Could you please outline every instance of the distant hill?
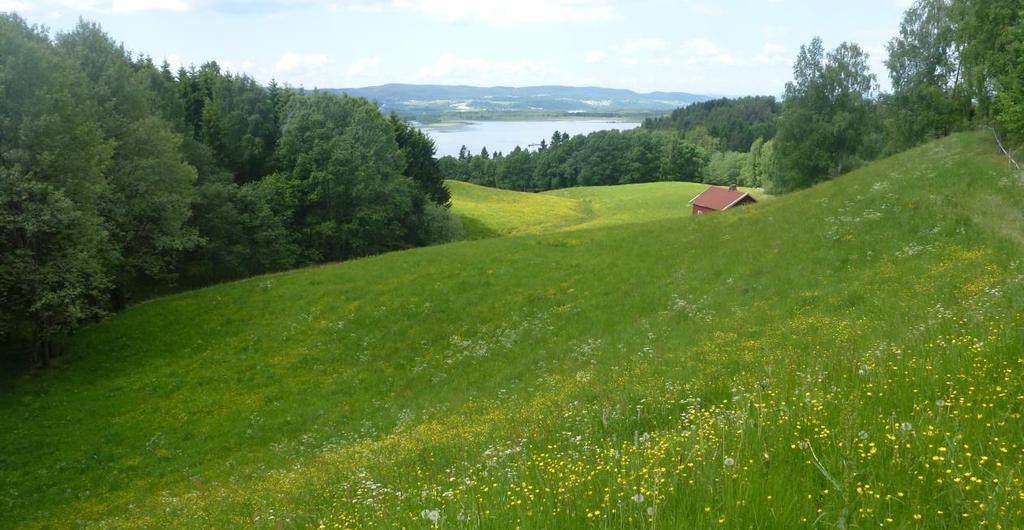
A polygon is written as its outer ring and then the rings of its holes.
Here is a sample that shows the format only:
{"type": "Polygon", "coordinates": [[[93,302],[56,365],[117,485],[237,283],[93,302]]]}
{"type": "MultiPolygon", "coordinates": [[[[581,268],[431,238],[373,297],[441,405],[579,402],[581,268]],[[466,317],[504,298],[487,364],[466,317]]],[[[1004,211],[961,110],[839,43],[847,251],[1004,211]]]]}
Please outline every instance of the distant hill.
{"type": "Polygon", "coordinates": [[[384,110],[407,114],[467,112],[510,112],[537,111],[579,113],[637,111],[668,111],[694,103],[711,99],[707,96],[681,92],[666,92],[638,93],[630,90],[595,87],[544,86],[524,87],[480,87],[456,85],[432,85],[388,84],[374,87],[325,89],[330,92],[343,93],[376,101],[384,110]]]}

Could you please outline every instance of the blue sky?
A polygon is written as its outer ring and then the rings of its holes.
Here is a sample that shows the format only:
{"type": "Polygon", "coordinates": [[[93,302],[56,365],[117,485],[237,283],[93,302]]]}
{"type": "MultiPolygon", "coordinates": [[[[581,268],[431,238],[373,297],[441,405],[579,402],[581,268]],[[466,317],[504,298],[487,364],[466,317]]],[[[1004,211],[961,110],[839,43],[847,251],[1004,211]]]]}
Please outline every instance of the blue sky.
{"type": "Polygon", "coordinates": [[[730,95],[781,93],[800,45],[819,35],[829,49],[844,41],[858,42],[871,54],[871,65],[884,90],[888,85],[883,64],[885,43],[894,35],[908,0],[821,1],[801,0],[727,1],[613,0],[259,0],[0,0],[0,11],[16,11],[30,21],[58,31],[71,28],[80,16],[98,22],[129,49],[178,65],[196,64],[213,59],[231,71],[247,73],[266,83],[272,78],[306,88],[367,86],[392,82],[523,86],[542,84],[593,85],[647,91],[661,90],[730,95]]]}

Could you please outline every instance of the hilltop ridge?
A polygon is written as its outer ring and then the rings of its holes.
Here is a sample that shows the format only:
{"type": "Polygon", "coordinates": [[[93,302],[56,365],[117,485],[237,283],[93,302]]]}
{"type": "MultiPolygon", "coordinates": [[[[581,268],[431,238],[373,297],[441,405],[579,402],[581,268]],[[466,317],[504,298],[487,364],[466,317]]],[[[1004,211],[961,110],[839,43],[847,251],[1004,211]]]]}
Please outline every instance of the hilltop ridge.
{"type": "Polygon", "coordinates": [[[325,89],[330,92],[343,93],[376,101],[384,111],[395,111],[399,113],[486,112],[542,111],[561,112],[669,111],[695,102],[709,100],[709,96],[680,92],[662,92],[640,93],[630,90],[599,87],[578,87],[553,85],[520,87],[484,87],[457,85],[386,84],[372,87],[325,89]]]}

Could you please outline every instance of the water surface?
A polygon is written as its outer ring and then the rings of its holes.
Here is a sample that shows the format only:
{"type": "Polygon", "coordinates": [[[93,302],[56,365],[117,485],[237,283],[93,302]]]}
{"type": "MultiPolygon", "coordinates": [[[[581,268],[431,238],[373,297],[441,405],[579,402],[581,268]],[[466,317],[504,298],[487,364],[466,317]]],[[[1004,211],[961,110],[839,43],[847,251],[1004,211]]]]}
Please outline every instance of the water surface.
{"type": "Polygon", "coordinates": [[[641,123],[633,122],[591,118],[574,120],[500,121],[478,121],[434,124],[420,127],[433,138],[437,146],[437,157],[448,155],[457,156],[461,147],[465,145],[472,154],[479,154],[482,148],[486,147],[490,153],[500,151],[507,154],[517,146],[535,151],[542,139],[549,142],[554,131],[568,132],[571,136],[609,129],[624,130],[636,128],[641,123]]]}

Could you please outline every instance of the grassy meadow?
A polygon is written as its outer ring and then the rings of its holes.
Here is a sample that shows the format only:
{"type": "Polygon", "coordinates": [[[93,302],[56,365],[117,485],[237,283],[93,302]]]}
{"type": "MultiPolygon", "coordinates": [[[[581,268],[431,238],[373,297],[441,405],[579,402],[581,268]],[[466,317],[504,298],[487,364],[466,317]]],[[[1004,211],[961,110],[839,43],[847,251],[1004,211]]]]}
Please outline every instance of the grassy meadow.
{"type": "Polygon", "coordinates": [[[516,195],[452,182],[456,213],[478,222],[478,235],[512,235],[395,253],[235,282],[143,303],[79,333],[70,344],[65,369],[0,379],[0,503],[5,527],[496,528],[1019,528],[1024,526],[1024,235],[1024,187],[984,135],[962,134],[934,142],[801,192],[723,213],[691,218],[686,202],[696,193],[686,185],[662,184],[516,195]]]}
{"type": "Polygon", "coordinates": [[[451,211],[461,219],[468,239],[479,239],[504,235],[519,235],[554,231],[577,223],[582,219],[589,217],[589,213],[580,201],[541,193],[529,193],[495,189],[455,180],[447,180],[446,184],[452,195],[451,211]]]}
{"type": "MultiPolygon", "coordinates": [[[[664,182],[610,186],[576,187],[537,193],[532,193],[495,189],[450,179],[446,183],[452,194],[452,209],[461,219],[468,239],[479,239],[506,235],[522,235],[600,227],[685,217],[691,215],[689,201],[708,187],[704,184],[681,182],[664,182]]],[[[758,192],[744,188],[743,191],[753,192],[758,199],[765,198],[758,192]]]]}

